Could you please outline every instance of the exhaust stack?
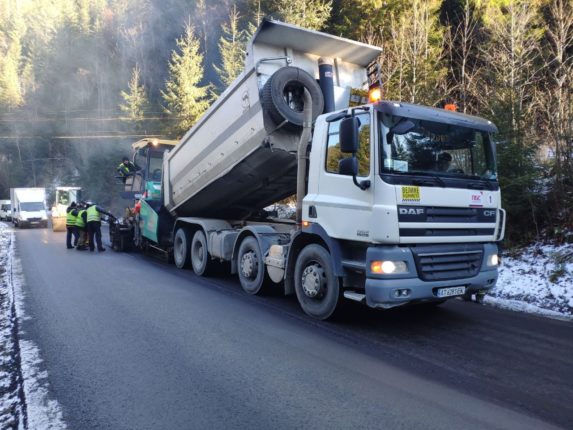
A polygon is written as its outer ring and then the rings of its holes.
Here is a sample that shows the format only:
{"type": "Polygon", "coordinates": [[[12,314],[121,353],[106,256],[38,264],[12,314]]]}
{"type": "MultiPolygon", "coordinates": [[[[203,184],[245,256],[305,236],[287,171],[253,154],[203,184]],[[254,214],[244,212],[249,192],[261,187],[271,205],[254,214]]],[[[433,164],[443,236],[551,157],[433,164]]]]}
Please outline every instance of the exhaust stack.
{"type": "Polygon", "coordinates": [[[333,59],[325,57],[320,57],[318,61],[319,65],[319,83],[321,90],[323,94],[324,102],[324,109],[323,113],[327,113],[331,112],[335,110],[334,88],[333,73],[333,59]]]}

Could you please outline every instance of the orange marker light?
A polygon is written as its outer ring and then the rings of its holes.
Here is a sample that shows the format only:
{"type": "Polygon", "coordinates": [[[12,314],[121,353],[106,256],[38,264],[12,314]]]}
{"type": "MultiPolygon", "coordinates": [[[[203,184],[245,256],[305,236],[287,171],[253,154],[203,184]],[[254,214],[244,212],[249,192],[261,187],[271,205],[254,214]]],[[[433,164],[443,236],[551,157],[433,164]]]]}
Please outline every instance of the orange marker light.
{"type": "Polygon", "coordinates": [[[302,226],[304,227],[308,227],[310,224],[310,222],[306,221],[302,221],[302,226]]]}
{"type": "Polygon", "coordinates": [[[457,111],[457,106],[455,104],[449,103],[451,104],[445,104],[444,107],[445,110],[452,111],[454,112],[457,111]]]}
{"type": "Polygon", "coordinates": [[[381,88],[372,88],[369,92],[369,101],[370,103],[374,103],[380,101],[382,98],[381,88]]]}
{"type": "Polygon", "coordinates": [[[383,273],[382,266],[383,261],[373,261],[371,264],[371,272],[374,273],[383,273]]]}

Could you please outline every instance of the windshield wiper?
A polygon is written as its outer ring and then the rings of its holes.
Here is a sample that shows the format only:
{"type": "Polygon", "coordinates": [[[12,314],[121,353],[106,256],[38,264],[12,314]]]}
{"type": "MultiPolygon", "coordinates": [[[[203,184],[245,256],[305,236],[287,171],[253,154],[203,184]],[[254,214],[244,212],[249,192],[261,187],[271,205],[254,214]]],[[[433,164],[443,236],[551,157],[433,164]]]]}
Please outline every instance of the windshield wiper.
{"type": "Polygon", "coordinates": [[[437,184],[442,187],[446,188],[446,185],[442,178],[437,175],[428,172],[406,171],[401,171],[393,169],[387,169],[386,173],[398,174],[402,176],[414,176],[412,182],[414,185],[425,186],[433,186],[437,184]],[[415,178],[415,176],[424,176],[429,178],[415,178]]]}
{"type": "MultiPolygon", "coordinates": [[[[414,175],[422,176],[426,176],[432,179],[434,184],[435,183],[444,188],[446,187],[446,183],[444,182],[442,178],[435,174],[430,173],[426,172],[413,172],[414,175]]],[[[421,179],[417,178],[412,181],[416,185],[429,185],[433,183],[425,179],[421,179]]]]}
{"type": "Polygon", "coordinates": [[[478,176],[466,176],[466,178],[471,180],[478,181],[480,182],[472,182],[468,183],[468,188],[473,189],[483,190],[484,189],[495,190],[495,184],[492,182],[478,176]]]}

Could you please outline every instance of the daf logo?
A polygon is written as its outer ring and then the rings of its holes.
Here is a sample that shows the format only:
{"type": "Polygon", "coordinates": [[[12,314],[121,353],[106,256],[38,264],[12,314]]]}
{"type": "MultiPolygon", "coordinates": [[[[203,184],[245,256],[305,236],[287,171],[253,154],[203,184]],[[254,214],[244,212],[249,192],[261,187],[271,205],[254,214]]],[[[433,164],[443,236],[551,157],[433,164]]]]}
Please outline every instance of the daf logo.
{"type": "Polygon", "coordinates": [[[484,210],[483,213],[484,216],[488,217],[495,216],[496,212],[495,210],[484,210]]]}
{"type": "Polygon", "coordinates": [[[420,215],[424,214],[424,209],[420,208],[401,208],[400,207],[399,212],[401,215],[420,215]]]}

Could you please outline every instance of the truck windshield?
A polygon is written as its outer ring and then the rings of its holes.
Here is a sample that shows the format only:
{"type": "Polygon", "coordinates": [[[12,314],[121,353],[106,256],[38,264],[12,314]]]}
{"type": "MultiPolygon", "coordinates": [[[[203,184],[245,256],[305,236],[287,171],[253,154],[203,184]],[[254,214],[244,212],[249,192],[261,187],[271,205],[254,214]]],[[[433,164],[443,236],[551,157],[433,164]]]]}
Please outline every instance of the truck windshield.
{"type": "Polygon", "coordinates": [[[11,205],[9,204],[2,204],[1,206],[1,210],[6,211],[10,211],[11,209],[11,205]]]}
{"type": "Polygon", "coordinates": [[[22,202],[21,201],[20,206],[21,211],[29,212],[38,211],[42,211],[46,208],[44,208],[44,204],[41,202],[22,202]]]}
{"type": "Polygon", "coordinates": [[[383,141],[383,152],[384,156],[382,172],[403,175],[420,175],[480,180],[495,181],[497,177],[494,153],[490,136],[487,132],[460,126],[436,122],[398,117],[392,117],[395,133],[391,127],[381,125],[380,129],[385,135],[383,141]],[[408,120],[407,127],[395,127],[400,123],[404,124],[408,120]]]}

